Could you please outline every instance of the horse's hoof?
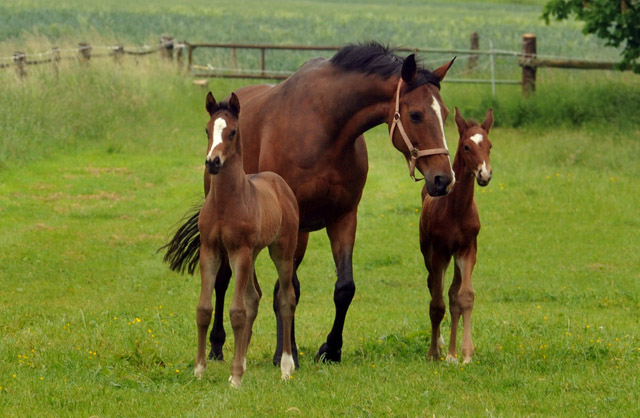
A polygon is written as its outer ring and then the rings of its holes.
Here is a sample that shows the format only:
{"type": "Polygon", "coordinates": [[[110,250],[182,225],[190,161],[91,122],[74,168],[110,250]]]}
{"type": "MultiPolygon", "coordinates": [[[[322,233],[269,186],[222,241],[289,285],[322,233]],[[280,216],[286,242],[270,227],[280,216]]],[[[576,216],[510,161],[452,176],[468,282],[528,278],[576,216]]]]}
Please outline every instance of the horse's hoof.
{"type": "Polygon", "coordinates": [[[201,365],[196,365],[195,369],[194,370],[194,376],[198,379],[200,380],[203,376],[206,369],[206,364],[205,366],[201,365]]]}
{"type": "Polygon", "coordinates": [[[232,374],[229,378],[230,387],[237,389],[239,389],[241,386],[241,378],[239,377],[234,377],[232,374]]]}
{"type": "Polygon", "coordinates": [[[223,353],[221,348],[217,349],[212,348],[208,356],[208,360],[224,361],[223,353]]]}
{"type": "MultiPolygon", "coordinates": [[[[281,365],[282,353],[275,353],[272,360],[274,366],[278,367],[281,365]]],[[[293,350],[292,356],[295,367],[295,369],[299,369],[300,367],[299,361],[298,358],[298,354],[297,350],[293,350]]]]}
{"type": "Polygon", "coordinates": [[[457,364],[458,362],[458,357],[450,354],[448,354],[446,358],[446,361],[449,363],[457,364]]]}
{"type": "Polygon", "coordinates": [[[316,363],[320,361],[324,363],[335,362],[341,362],[341,349],[334,351],[330,351],[326,342],[320,347],[320,348],[316,354],[315,359],[316,363]]]}

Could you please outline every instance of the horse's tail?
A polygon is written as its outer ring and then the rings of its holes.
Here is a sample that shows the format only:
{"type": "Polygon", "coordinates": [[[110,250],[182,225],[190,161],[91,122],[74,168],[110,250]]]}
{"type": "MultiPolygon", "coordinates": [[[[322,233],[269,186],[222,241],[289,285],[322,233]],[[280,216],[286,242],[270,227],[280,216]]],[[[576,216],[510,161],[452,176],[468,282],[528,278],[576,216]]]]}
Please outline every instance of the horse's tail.
{"type": "Polygon", "coordinates": [[[180,273],[184,273],[185,269],[189,274],[193,275],[199,263],[200,243],[200,236],[198,228],[198,223],[200,211],[202,204],[193,207],[191,214],[189,211],[183,218],[184,223],[179,227],[174,236],[169,242],[157,251],[166,250],[163,260],[170,265],[171,270],[180,273]]]}

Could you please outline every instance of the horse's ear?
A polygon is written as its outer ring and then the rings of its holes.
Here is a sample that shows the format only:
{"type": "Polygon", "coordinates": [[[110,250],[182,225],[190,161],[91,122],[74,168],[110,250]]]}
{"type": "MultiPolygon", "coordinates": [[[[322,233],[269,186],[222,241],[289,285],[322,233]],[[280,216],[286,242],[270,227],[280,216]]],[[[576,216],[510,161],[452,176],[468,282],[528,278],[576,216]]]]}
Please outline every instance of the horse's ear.
{"type": "Polygon", "coordinates": [[[468,127],[467,123],[460,113],[459,109],[455,106],[455,121],[458,128],[458,133],[459,131],[460,137],[468,128],[468,127]]]}
{"type": "Polygon", "coordinates": [[[456,57],[454,57],[451,61],[447,63],[433,71],[433,74],[441,81],[443,80],[446,74],[455,61],[456,57]]]}
{"type": "Polygon", "coordinates": [[[488,133],[492,126],[494,121],[492,108],[490,108],[487,112],[487,113],[484,120],[481,125],[482,128],[488,133]]]}
{"type": "Polygon", "coordinates": [[[216,102],[214,97],[211,92],[208,92],[208,93],[206,97],[206,109],[210,115],[211,116],[219,109],[218,105],[216,102]]]}
{"type": "Polygon", "coordinates": [[[236,94],[232,92],[228,103],[229,103],[230,108],[231,112],[235,114],[235,116],[238,116],[240,112],[240,105],[239,100],[236,94]]]}
{"type": "Polygon", "coordinates": [[[406,83],[410,83],[415,78],[417,71],[417,66],[415,58],[415,54],[411,54],[405,58],[402,68],[401,74],[402,78],[406,83]]]}

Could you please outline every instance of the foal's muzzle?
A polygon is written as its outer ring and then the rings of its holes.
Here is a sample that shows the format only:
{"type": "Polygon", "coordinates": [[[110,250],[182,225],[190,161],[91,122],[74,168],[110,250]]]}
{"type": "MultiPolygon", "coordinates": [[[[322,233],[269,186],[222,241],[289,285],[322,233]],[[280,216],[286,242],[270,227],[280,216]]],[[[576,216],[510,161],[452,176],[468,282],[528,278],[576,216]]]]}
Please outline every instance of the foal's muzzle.
{"type": "Polygon", "coordinates": [[[480,171],[476,177],[477,184],[482,187],[487,186],[492,178],[492,170],[488,170],[490,171],[485,175],[480,171]]]}
{"type": "Polygon", "coordinates": [[[219,172],[221,165],[221,161],[218,155],[212,160],[206,159],[205,164],[210,174],[214,175],[219,173],[219,172]]]}

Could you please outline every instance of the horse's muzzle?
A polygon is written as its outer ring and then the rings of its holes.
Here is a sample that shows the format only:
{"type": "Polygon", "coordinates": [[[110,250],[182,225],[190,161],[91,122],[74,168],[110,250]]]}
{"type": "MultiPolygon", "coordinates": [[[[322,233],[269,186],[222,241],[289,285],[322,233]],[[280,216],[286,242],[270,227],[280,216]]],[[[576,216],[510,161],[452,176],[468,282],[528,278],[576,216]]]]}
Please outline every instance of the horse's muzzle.
{"type": "Polygon", "coordinates": [[[450,190],[449,185],[453,182],[453,177],[449,175],[443,174],[434,176],[433,181],[426,181],[427,190],[428,194],[434,197],[447,195],[450,190]]]}
{"type": "Polygon", "coordinates": [[[218,155],[212,160],[206,159],[205,164],[207,168],[209,173],[213,175],[218,174],[221,166],[221,161],[218,155]]]}

